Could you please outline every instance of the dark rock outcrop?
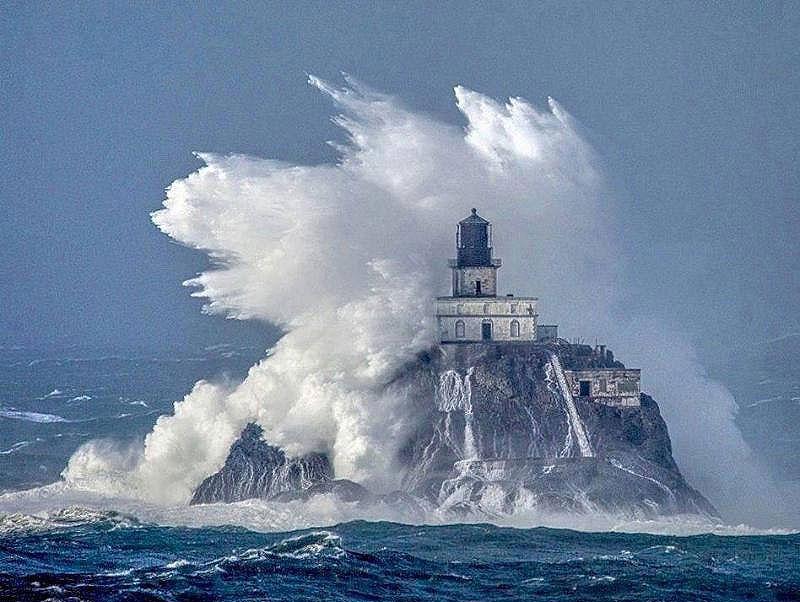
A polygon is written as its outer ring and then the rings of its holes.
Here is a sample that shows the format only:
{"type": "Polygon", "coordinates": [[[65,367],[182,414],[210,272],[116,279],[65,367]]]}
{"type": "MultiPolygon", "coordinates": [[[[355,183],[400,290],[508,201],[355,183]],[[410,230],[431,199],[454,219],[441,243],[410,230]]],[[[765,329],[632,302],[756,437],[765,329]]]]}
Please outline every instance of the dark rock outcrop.
{"type": "MultiPolygon", "coordinates": [[[[685,513],[715,515],[713,507],[685,482],[673,459],[667,428],[653,399],[642,394],[640,407],[615,407],[574,399],[574,413],[558,385],[551,353],[557,353],[565,369],[623,367],[610,353],[596,354],[590,347],[562,343],[555,345],[471,344],[440,346],[403,369],[389,386],[402,388],[410,402],[409,411],[419,418],[418,427],[400,451],[400,464],[406,467],[401,492],[395,493],[396,500],[409,499],[443,511],[511,514],[524,511],[569,512],[605,512],[635,517],[685,513]]],[[[388,496],[374,496],[359,484],[334,480],[328,460],[320,453],[288,461],[281,451],[261,441],[259,432],[248,426],[221,471],[204,482],[196,491],[193,503],[261,497],[281,500],[298,499],[329,492],[348,500],[374,501],[388,496]]]]}
{"type": "Polygon", "coordinates": [[[191,503],[232,502],[255,498],[273,498],[283,493],[301,491],[320,483],[330,481],[333,477],[333,471],[325,454],[314,453],[298,458],[287,458],[283,451],[264,442],[261,437],[263,429],[253,423],[245,428],[240,437],[232,446],[225,464],[221,470],[203,481],[195,491],[191,503]]]}

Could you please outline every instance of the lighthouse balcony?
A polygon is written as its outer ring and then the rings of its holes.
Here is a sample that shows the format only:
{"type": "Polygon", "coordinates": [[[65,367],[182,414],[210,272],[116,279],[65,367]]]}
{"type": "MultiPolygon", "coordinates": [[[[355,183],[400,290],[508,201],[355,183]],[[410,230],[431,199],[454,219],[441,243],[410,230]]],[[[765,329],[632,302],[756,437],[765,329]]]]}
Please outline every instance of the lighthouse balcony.
{"type": "MultiPolygon", "coordinates": [[[[490,261],[490,266],[496,268],[500,268],[502,265],[502,259],[498,258],[492,258],[490,261]]],[[[464,267],[459,265],[458,259],[452,258],[448,260],[448,267],[453,268],[464,267]]]]}

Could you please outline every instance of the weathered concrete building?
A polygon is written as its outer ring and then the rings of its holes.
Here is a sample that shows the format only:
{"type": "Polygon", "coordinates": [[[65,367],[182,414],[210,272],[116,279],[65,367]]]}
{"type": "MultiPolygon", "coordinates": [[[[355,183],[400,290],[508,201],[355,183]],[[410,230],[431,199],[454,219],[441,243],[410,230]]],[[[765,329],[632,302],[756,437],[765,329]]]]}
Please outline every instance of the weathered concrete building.
{"type": "Polygon", "coordinates": [[[543,343],[551,341],[555,341],[558,337],[558,325],[545,325],[537,324],[537,341],[543,343]]]}
{"type": "MultiPolygon", "coordinates": [[[[472,214],[458,224],[456,236],[457,257],[449,262],[452,273],[452,296],[436,298],[436,312],[442,343],[452,343],[486,341],[521,342],[540,342],[536,297],[497,296],[497,271],[502,264],[501,260],[492,257],[492,228],[490,223],[478,215],[474,208],[472,214]]],[[[545,333],[549,339],[557,338],[557,326],[547,326],[545,333]]]]}
{"type": "MultiPolygon", "coordinates": [[[[442,344],[489,342],[539,344],[554,343],[556,347],[560,347],[557,325],[538,325],[537,297],[497,296],[497,271],[502,265],[501,260],[493,257],[492,226],[473,209],[471,215],[458,223],[456,235],[457,258],[449,260],[452,276],[452,296],[436,298],[436,313],[442,344]]],[[[640,369],[625,369],[621,364],[613,368],[613,356],[600,345],[589,358],[572,358],[574,370],[562,370],[564,385],[571,392],[573,397],[613,406],[640,406],[640,369]]]]}
{"type": "Polygon", "coordinates": [[[604,369],[594,368],[585,370],[564,370],[567,381],[572,391],[573,396],[612,406],[640,406],[640,385],[641,371],[637,369],[604,369]]]}
{"type": "Polygon", "coordinates": [[[524,341],[531,342],[537,340],[536,298],[491,298],[471,299],[451,297],[437,298],[437,314],[441,335],[441,342],[512,341],[524,341]]]}

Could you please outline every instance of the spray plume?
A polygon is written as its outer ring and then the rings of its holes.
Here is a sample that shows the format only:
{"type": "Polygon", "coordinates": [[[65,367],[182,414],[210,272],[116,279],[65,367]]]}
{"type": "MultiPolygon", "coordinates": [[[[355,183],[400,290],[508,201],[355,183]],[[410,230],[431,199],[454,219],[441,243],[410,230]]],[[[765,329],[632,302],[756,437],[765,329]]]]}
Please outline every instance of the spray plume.
{"type": "MultiPolygon", "coordinates": [[[[346,143],[337,145],[339,163],[303,166],[239,155],[197,154],[206,165],[168,187],[164,208],[152,214],[155,225],[175,240],[209,254],[216,266],[185,283],[206,301],[206,311],[241,319],[260,319],[280,325],[287,333],[240,384],[199,382],[169,416],[161,416],[143,444],[124,451],[105,442],[92,442],[77,450],[64,473],[66,480],[99,491],[127,492],[157,502],[184,503],[199,482],[222,466],[230,446],[248,421],[262,425],[265,439],[292,454],[319,451],[330,454],[337,478],[350,478],[382,491],[396,486],[395,455],[416,420],[406,410],[403,391],[386,386],[401,367],[436,342],[431,300],[447,283],[444,262],[452,251],[454,222],[475,206],[495,224],[497,251],[509,257],[500,275],[506,289],[541,296],[548,320],[559,321],[572,332],[602,337],[633,361],[658,372],[650,382],[667,381],[671,367],[665,356],[646,352],[665,342],[663,325],[640,333],[618,316],[615,294],[623,285],[614,218],[617,208],[605,185],[594,154],[570,116],[552,98],[546,111],[516,97],[503,104],[461,86],[455,88],[456,104],[467,124],[463,129],[405,109],[395,98],[376,92],[349,77],[342,89],[310,76],[310,84],[331,98],[340,113],[334,120],[346,134],[346,143]]],[[[726,479],[712,463],[693,462],[705,454],[690,435],[706,428],[709,437],[737,435],[727,400],[705,412],[696,394],[707,392],[709,386],[687,360],[699,390],[657,391],[678,443],[675,454],[699,487],[726,479]]],[[[744,450],[740,437],[723,443],[744,450]]]]}

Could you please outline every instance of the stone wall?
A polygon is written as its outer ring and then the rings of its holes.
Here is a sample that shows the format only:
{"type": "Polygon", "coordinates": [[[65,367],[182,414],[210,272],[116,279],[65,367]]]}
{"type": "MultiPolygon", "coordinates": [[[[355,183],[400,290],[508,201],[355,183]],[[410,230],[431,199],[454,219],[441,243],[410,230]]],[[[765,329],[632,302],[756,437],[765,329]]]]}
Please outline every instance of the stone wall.
{"type": "Polygon", "coordinates": [[[536,298],[526,297],[476,298],[452,297],[437,298],[436,311],[442,342],[474,342],[483,340],[483,323],[491,323],[492,331],[491,341],[530,342],[537,340],[537,329],[536,298]],[[459,325],[463,323],[463,336],[459,325]]]}
{"type": "Polygon", "coordinates": [[[476,295],[476,287],[475,282],[479,280],[481,283],[481,295],[490,296],[496,295],[497,290],[496,277],[497,268],[493,267],[461,267],[453,270],[454,283],[453,284],[453,294],[471,296],[476,295]]]}
{"type": "Polygon", "coordinates": [[[541,325],[541,324],[537,326],[537,342],[544,342],[555,341],[558,337],[558,325],[541,325]]]}
{"type": "Polygon", "coordinates": [[[566,370],[565,374],[574,396],[588,398],[592,401],[615,406],[640,406],[640,369],[592,369],[590,370],[566,370]],[[589,394],[585,395],[586,391],[582,389],[581,382],[588,383],[589,394]]]}

